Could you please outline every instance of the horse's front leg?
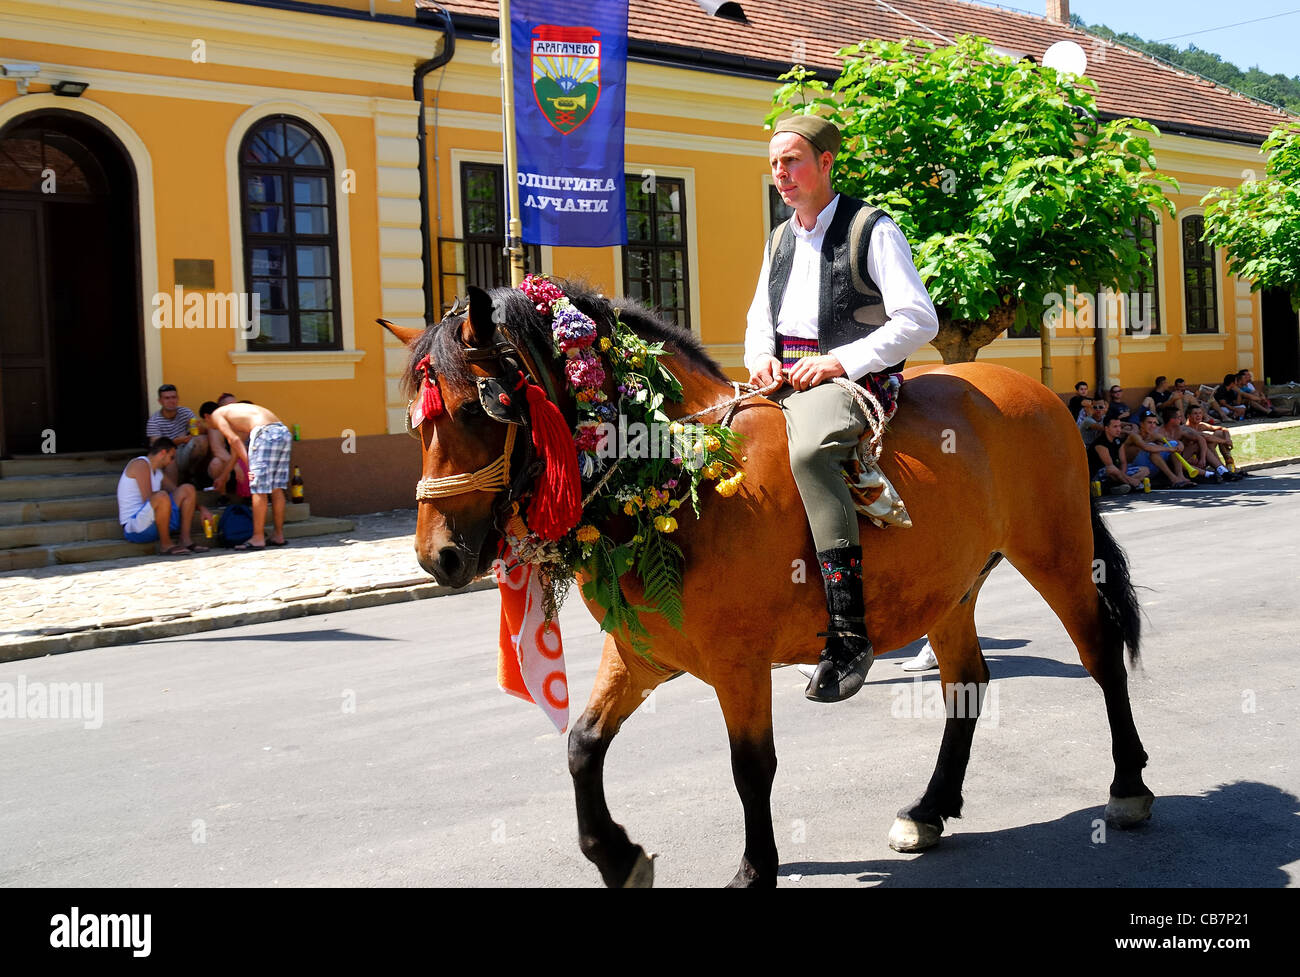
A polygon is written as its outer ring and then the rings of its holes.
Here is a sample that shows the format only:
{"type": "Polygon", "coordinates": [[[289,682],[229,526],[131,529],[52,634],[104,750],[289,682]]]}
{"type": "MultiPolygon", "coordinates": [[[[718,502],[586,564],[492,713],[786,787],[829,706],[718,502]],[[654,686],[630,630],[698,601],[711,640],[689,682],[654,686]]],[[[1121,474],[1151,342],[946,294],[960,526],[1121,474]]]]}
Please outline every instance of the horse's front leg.
{"type": "Polygon", "coordinates": [[[941,681],[948,710],[941,747],[934,772],[924,795],[911,806],[900,811],[889,834],[889,846],[900,852],[919,852],[939,843],[945,819],[960,816],[963,802],[962,789],[979,711],[990,674],[978,643],[974,617],[975,601],[982,578],[973,589],[968,602],[955,608],[929,632],[929,639],[939,660],[941,681]]]}
{"type": "Polygon", "coordinates": [[[607,887],[650,887],[653,883],[653,863],[642,848],[631,843],[624,829],[612,819],[606,802],[603,784],[603,765],[609,745],[626,718],[633,713],[652,689],[670,675],[650,675],[648,668],[636,666],[635,672],[624,662],[612,637],[607,635],[595,684],[586,709],[570,731],[568,747],[569,768],[574,784],[580,846],[585,856],[596,865],[607,887]]]}
{"type": "Polygon", "coordinates": [[[774,887],[777,881],[778,861],[771,811],[771,791],[777,765],[772,726],[771,675],[769,663],[764,660],[730,673],[715,685],[730,740],[733,777],[743,806],[745,826],[745,846],[739,869],[728,887],[774,887]]]}

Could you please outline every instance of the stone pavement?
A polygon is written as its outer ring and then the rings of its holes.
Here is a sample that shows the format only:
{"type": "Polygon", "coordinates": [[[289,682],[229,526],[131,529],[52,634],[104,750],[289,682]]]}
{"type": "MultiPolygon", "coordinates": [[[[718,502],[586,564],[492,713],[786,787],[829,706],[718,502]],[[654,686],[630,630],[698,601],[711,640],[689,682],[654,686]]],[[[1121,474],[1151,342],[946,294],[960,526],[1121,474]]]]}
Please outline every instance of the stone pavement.
{"type": "MultiPolygon", "coordinates": [[[[0,573],[0,660],[10,660],[284,618],[436,596],[457,591],[434,584],[417,562],[412,548],[416,517],[414,508],[352,517],[356,528],[344,537],[325,536],[291,540],[288,546],[254,553],[215,548],[209,553],[180,557],[143,557],[0,573]]],[[[489,577],[464,589],[482,589],[493,585],[489,577]]]]}

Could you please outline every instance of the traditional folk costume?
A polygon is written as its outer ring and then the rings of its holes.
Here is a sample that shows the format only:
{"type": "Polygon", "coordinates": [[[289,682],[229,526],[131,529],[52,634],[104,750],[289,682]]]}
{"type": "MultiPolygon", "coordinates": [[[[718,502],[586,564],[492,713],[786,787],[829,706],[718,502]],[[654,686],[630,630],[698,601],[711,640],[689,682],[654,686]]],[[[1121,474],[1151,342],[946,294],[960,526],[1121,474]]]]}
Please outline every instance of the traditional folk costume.
{"type": "MultiPolygon", "coordinates": [[[[788,372],[802,356],[835,355],[848,378],[867,386],[889,413],[894,397],[890,376],[901,371],[906,358],[938,335],[935,308],[913,264],[910,247],[899,228],[880,210],[838,193],[806,230],[795,215],[774,229],[765,251],[757,289],[746,319],[745,363],[752,373],[759,356],[776,356],[788,372]]],[[[874,652],[865,628],[858,513],[842,470],[854,453],[869,421],[851,393],[828,381],[801,392],[786,385],[771,398],[784,410],[792,471],[810,523],[826,593],[829,624],[819,666],[805,693],[811,700],[831,702],[850,697],[862,686],[874,652]]],[[[818,152],[838,152],[841,135],[833,125],[811,116],[797,116],[777,124],[774,132],[793,131],[807,139],[818,152]]]]}

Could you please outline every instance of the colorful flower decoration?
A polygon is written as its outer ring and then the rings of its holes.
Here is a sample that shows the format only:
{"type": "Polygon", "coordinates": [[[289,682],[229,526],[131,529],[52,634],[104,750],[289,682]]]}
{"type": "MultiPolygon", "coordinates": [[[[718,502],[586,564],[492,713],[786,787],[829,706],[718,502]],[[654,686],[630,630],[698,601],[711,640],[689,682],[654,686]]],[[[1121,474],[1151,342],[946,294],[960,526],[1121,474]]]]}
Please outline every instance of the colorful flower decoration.
{"type": "Polygon", "coordinates": [[[538,312],[550,316],[553,349],[578,415],[572,435],[584,492],[594,492],[576,529],[557,542],[561,562],[547,567],[553,593],[546,606],[553,608],[580,570],[588,580],[582,592],[606,609],[601,626],[610,632],[626,628],[635,649],[649,636],[634,605],[622,594],[621,575],[633,572],[656,598],[648,604],[677,626],[681,626],[681,550],[665,538],[680,527],[673,513],[686,502],[700,515],[700,484],[707,479],[720,479],[714,489],[724,498],[735,494],[745,474],[734,470],[738,435],[719,424],[673,422],[664,414],[668,404],[682,400],[681,382],[659,361],[666,351],[663,342],[650,342],[622,323],[616,309],[609,334],[602,336],[596,322],[572,303],[557,284],[542,276],[529,275],[520,287],[538,312]],[[656,447],[668,449],[639,456],[624,453],[624,424],[629,432],[635,425],[659,431],[656,447]],[[608,461],[606,438],[615,424],[619,431],[619,460],[608,461]]]}

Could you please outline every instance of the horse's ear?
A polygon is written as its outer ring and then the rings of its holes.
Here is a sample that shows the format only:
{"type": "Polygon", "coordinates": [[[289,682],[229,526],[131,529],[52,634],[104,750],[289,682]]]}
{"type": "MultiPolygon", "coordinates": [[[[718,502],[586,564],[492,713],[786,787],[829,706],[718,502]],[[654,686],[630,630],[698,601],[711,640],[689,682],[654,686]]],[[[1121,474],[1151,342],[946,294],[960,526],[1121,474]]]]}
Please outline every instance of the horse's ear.
{"type": "Polygon", "coordinates": [[[467,344],[477,348],[485,348],[492,345],[496,328],[494,317],[494,302],[487,292],[476,286],[469,286],[468,291],[469,307],[463,330],[462,337],[467,344]]]}
{"type": "Polygon", "coordinates": [[[423,333],[425,329],[419,329],[399,326],[379,317],[376,321],[401,341],[406,347],[411,347],[415,342],[423,333]]]}

